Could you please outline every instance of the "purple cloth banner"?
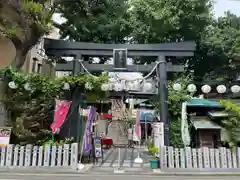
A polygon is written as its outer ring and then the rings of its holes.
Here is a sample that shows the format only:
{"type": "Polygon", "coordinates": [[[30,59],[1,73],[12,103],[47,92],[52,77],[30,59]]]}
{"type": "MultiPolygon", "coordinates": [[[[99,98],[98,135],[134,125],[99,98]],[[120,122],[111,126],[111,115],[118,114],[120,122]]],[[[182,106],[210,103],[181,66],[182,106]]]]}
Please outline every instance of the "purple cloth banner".
{"type": "Polygon", "coordinates": [[[97,109],[91,106],[89,109],[88,117],[86,125],[85,135],[84,144],[84,150],[85,152],[89,152],[92,148],[92,125],[94,120],[96,116],[96,111],[97,109]]]}

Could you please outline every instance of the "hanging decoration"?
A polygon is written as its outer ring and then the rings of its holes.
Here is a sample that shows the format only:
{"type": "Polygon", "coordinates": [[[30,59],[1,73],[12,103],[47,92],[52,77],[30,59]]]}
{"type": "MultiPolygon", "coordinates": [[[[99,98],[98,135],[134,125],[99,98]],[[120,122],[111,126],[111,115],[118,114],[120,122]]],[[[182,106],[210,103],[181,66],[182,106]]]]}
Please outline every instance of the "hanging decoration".
{"type": "Polygon", "coordinates": [[[231,92],[234,93],[239,93],[240,91],[240,86],[236,85],[233,85],[231,88],[231,92]]]}
{"type": "Polygon", "coordinates": [[[193,93],[197,91],[197,89],[196,85],[192,84],[189,84],[187,87],[188,92],[193,93]]]}
{"type": "Polygon", "coordinates": [[[217,89],[216,87],[217,92],[221,94],[225,93],[227,89],[225,85],[219,85],[218,87],[217,85],[217,89]]]}
{"type": "Polygon", "coordinates": [[[211,89],[211,86],[207,85],[205,85],[201,87],[202,92],[206,94],[209,93],[210,93],[211,89]]]}
{"type": "Polygon", "coordinates": [[[51,127],[53,133],[56,134],[60,132],[60,129],[64,122],[66,118],[70,107],[72,102],[71,101],[61,100],[56,100],[56,102],[54,114],[54,120],[50,127],[51,127]]]}

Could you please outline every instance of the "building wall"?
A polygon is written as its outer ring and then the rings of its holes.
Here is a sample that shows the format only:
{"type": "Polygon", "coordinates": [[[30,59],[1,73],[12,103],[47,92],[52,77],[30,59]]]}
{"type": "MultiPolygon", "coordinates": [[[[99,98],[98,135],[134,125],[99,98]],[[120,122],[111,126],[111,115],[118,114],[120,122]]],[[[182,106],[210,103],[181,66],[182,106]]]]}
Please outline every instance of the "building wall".
{"type": "MultiPolygon", "coordinates": [[[[42,40],[30,50],[26,58],[26,60],[22,68],[21,68],[23,72],[32,73],[40,73],[47,76],[55,76],[55,64],[46,60],[47,57],[45,55],[43,46],[44,42],[43,39],[45,38],[42,38],[42,40]]],[[[44,36],[47,38],[55,39],[59,39],[60,37],[58,30],[55,27],[48,36],[44,36]]]]}

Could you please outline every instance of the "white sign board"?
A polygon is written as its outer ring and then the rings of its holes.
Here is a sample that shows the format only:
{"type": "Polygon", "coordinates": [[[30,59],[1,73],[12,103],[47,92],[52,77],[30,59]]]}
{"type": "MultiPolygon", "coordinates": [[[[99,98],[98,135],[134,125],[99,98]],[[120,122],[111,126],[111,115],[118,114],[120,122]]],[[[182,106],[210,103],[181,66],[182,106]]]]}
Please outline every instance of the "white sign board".
{"type": "Polygon", "coordinates": [[[158,123],[153,123],[153,129],[154,143],[155,147],[159,148],[164,146],[164,127],[163,122],[156,122],[158,123]]]}
{"type": "Polygon", "coordinates": [[[11,129],[12,128],[6,127],[0,127],[0,147],[8,146],[10,141],[11,129]]]}

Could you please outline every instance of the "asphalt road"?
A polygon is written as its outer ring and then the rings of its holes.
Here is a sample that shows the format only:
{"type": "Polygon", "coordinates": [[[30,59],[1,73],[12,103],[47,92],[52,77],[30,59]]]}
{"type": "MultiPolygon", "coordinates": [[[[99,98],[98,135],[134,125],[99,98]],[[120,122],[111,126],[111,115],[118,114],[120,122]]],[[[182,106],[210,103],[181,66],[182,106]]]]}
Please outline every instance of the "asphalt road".
{"type": "Polygon", "coordinates": [[[178,180],[193,180],[191,179],[198,180],[202,180],[206,179],[211,180],[226,180],[227,178],[231,178],[231,180],[239,180],[240,178],[239,176],[223,176],[225,175],[217,176],[196,176],[198,175],[190,176],[186,176],[182,175],[172,176],[151,175],[140,175],[114,174],[99,174],[95,173],[91,174],[23,174],[25,173],[14,174],[0,173],[0,180],[67,180],[78,180],[81,178],[86,178],[89,180],[112,180],[114,177],[114,180],[149,180],[151,177],[151,180],[173,180],[171,179],[178,180]]]}

